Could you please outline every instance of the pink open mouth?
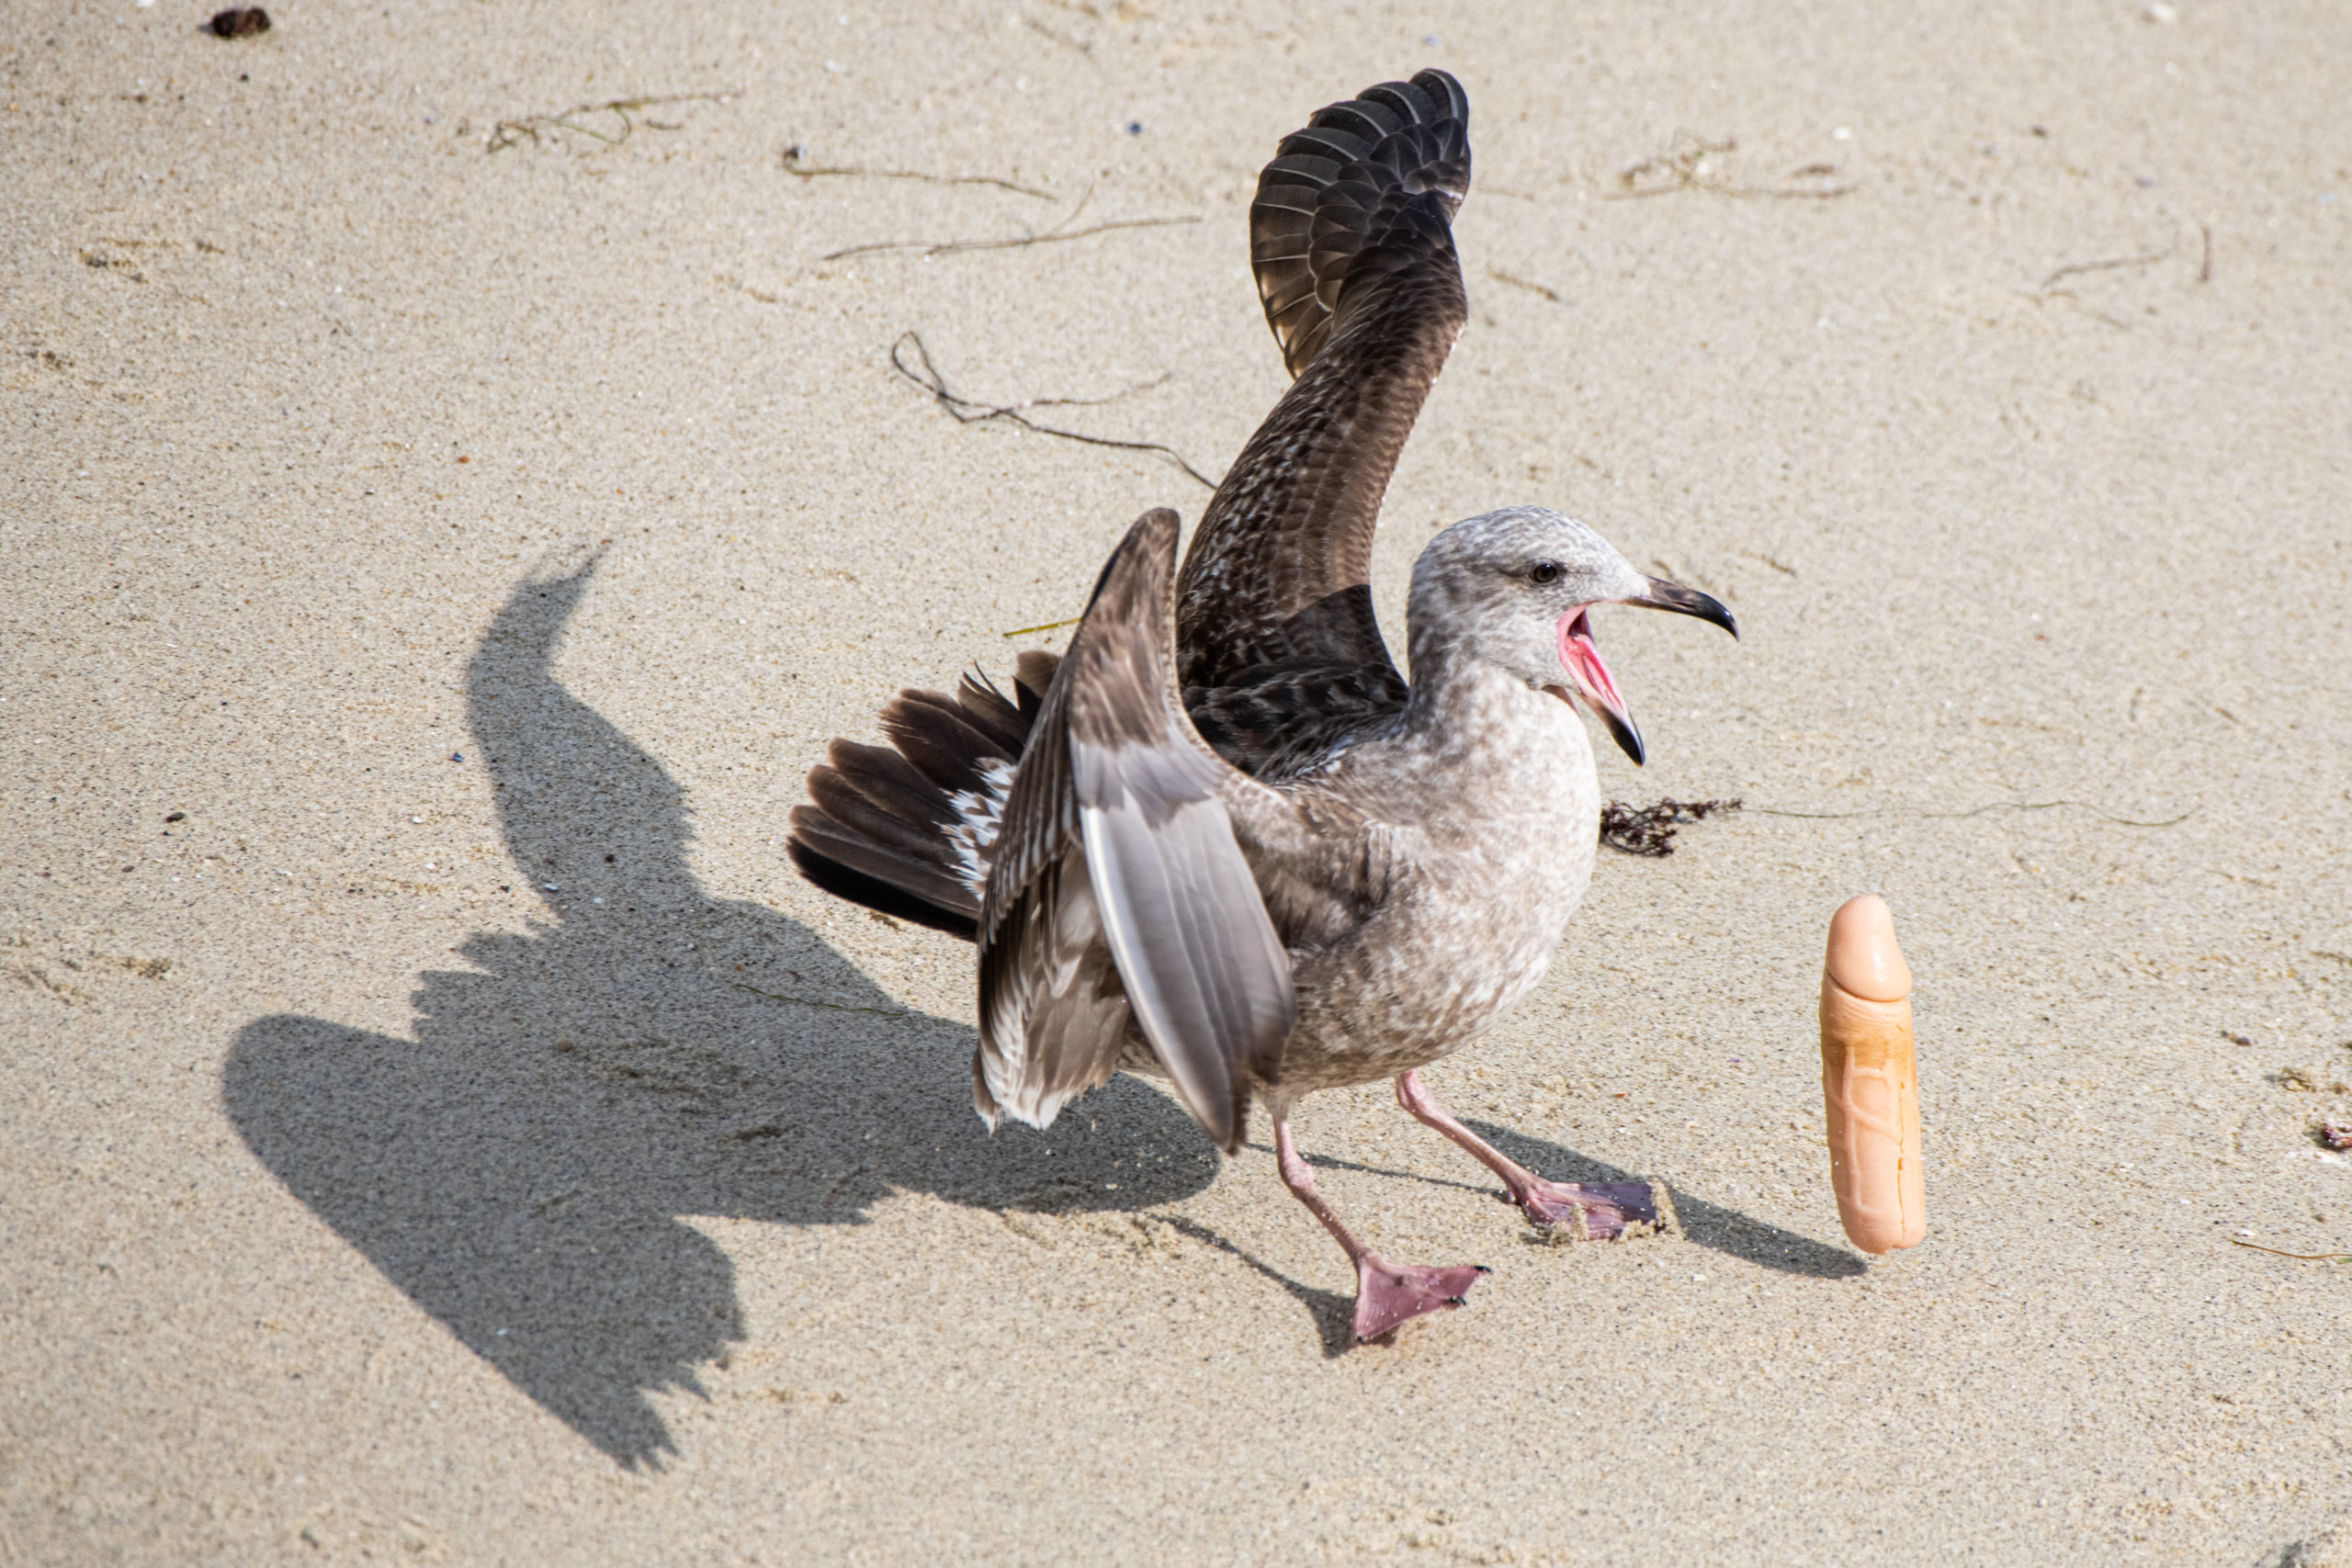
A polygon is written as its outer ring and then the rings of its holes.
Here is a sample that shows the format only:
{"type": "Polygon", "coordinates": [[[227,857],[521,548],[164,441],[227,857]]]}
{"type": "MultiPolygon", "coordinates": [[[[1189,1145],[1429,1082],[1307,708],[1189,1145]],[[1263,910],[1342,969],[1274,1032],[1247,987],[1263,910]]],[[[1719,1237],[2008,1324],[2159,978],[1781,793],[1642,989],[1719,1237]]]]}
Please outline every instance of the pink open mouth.
{"type": "Polygon", "coordinates": [[[1562,617],[1557,626],[1557,642],[1562,663],[1576,679],[1584,694],[1597,708],[1623,718],[1628,710],[1592,638],[1586,608],[1580,608],[1562,617]]]}
{"type": "MultiPolygon", "coordinates": [[[[1645,750],[1628,708],[1593,640],[1585,606],[1562,616],[1555,628],[1561,662],[1577,684],[1577,691],[1610,730],[1612,738],[1638,766],[1644,760],[1645,750]]],[[[1550,690],[1566,701],[1570,694],[1555,686],[1550,690]]]]}

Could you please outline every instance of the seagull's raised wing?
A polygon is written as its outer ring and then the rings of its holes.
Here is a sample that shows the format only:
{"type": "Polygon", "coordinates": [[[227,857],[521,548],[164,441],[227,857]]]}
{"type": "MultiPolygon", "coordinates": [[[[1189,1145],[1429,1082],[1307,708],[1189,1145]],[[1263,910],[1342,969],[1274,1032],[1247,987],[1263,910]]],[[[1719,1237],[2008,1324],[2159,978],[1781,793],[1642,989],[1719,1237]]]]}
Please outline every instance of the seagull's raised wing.
{"type": "Polygon", "coordinates": [[[1172,583],[1178,519],[1165,508],[1144,514],[1114,554],[1042,704],[1009,793],[978,920],[980,1042],[974,1065],[976,1103],[991,1121],[1000,1111],[1044,1126],[1067,1100],[1116,1070],[1130,1012],[1193,1115],[1228,1152],[1239,1146],[1251,1084],[1273,1081],[1296,1009],[1287,957],[1235,834],[1232,811],[1254,817],[1285,813],[1286,803],[1225,763],[1204,744],[1184,715],[1172,679],[1172,583]]]}
{"type": "Polygon", "coordinates": [[[1431,69],[1324,108],[1283,141],[1262,174],[1250,214],[1253,266],[1267,317],[1295,381],[1237,459],[1211,503],[1185,559],[1178,597],[1179,671],[1185,698],[1213,745],[1245,770],[1262,773],[1299,747],[1302,729],[1351,728],[1403,703],[1404,689],[1377,628],[1369,587],[1371,543],[1382,496],[1413,421],[1466,318],[1466,299],[1449,224],[1470,184],[1466,96],[1450,74],[1431,69]]]}

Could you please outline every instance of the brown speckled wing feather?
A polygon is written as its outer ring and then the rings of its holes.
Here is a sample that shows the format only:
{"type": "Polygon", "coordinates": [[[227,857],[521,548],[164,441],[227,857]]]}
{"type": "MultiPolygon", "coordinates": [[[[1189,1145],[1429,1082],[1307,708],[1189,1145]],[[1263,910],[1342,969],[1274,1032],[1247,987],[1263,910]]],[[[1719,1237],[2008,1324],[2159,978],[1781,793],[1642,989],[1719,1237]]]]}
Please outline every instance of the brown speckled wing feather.
{"type": "Polygon", "coordinates": [[[1268,693],[1270,701],[1238,700],[1233,716],[1203,730],[1226,758],[1256,773],[1310,734],[1344,737],[1401,706],[1404,692],[1373,615],[1369,583],[1371,544],[1381,498],[1412,423],[1466,317],[1466,300],[1449,224],[1470,182],[1466,96],[1452,76],[1433,69],[1321,110],[1277,147],[1251,209],[1252,262],[1268,320],[1296,380],[1238,458],[1210,505],[1185,560],[1178,598],[1179,672],[1186,704],[1200,717],[1220,692],[1268,693]],[[1299,704],[1316,705],[1286,737],[1248,720],[1299,704]]]}
{"type": "Polygon", "coordinates": [[[1255,818],[1283,815],[1280,800],[1220,761],[1197,737],[1179,704],[1172,677],[1172,581],[1178,519],[1165,509],[1145,513],[1114,553],[1046,696],[1008,796],[979,920],[981,1039],[975,1063],[975,1095],[984,1116],[1004,1111],[1042,1126],[1068,1100],[1116,1069],[1130,1013],[1193,1114],[1227,1150],[1238,1147],[1251,1085],[1273,1080],[1296,1010],[1287,958],[1236,836],[1229,803],[1255,818]]]}

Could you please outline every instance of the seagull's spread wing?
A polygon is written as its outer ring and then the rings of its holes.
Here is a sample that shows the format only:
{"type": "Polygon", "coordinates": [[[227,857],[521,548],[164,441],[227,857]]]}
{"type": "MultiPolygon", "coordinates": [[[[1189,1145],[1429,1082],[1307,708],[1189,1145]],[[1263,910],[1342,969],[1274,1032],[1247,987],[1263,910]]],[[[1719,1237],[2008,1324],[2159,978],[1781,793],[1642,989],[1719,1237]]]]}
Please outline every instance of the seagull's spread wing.
{"type": "Polygon", "coordinates": [[[1301,731],[1353,728],[1402,704],[1404,691],[1374,621],[1369,586],[1371,543],[1381,499],[1411,424],[1466,317],[1466,301],[1449,224],[1470,184],[1466,96],[1452,76],[1431,69],[1322,109],[1282,143],[1262,174],[1250,214],[1253,266],[1267,318],[1295,381],[1235,463],[1210,505],[1186,558],[1179,592],[1179,671],[1185,699],[1220,752],[1252,773],[1280,772],[1281,752],[1297,750],[1301,731]],[[1293,712],[1288,736],[1271,725],[1293,712]],[[1240,694],[1219,713],[1217,694],[1240,694]]]}
{"type": "Polygon", "coordinates": [[[1046,694],[1008,796],[979,918],[981,1040],[975,1060],[975,1095],[984,1116],[1002,1111],[1043,1126],[1068,1100],[1116,1070],[1130,1013],[1193,1116],[1228,1151],[1238,1146],[1251,1083],[1273,1081],[1296,1010],[1289,964],[1235,831],[1235,814],[1252,820],[1284,813],[1280,798],[1225,763],[1200,740],[1179,704],[1171,671],[1175,513],[1162,509],[1144,514],[1113,556],[1046,694]]]}

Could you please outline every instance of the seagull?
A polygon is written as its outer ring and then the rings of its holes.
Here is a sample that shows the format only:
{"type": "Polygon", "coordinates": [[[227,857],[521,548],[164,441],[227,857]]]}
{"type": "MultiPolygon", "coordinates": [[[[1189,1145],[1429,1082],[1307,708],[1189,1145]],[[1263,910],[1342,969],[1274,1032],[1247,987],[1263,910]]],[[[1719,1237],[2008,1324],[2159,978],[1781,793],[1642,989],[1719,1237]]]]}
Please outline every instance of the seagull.
{"type": "Polygon", "coordinates": [[[1265,314],[1295,380],[1222,481],[1178,570],[1176,513],[1148,511],[1113,551],[1065,654],[1020,654],[1010,692],[968,674],[954,694],[906,690],[882,711],[885,747],[835,740],[792,815],[788,854],[806,879],[834,895],[977,942],[979,1032],[971,1075],[978,1114],[1046,1128],[1072,1100],[1124,1069],[1160,1077],[1222,1150],[1238,1152],[1253,1103],[1270,1116],[1279,1177],[1340,1244],[1358,1277],[1352,1330],[1361,1342],[1462,1302],[1484,1269],[1393,1264],[1363,1243],[1322,1197],[1291,1132],[1296,1104],[1317,1090],[1391,1079],[1400,1107],[1486,1165],[1532,1224],[1574,1235],[1610,1238],[1657,1219],[1648,1184],[1550,1181],[1510,1160],[1447,1112],[1418,1074],[1482,1035],[1539,981],[1590,879],[1600,805],[1585,709],[1637,765],[1645,745],[1591,630],[1597,605],[1640,605],[1737,626],[1713,597],[1638,570],[1587,525],[1540,505],[1508,506],[1445,527],[1415,562],[1406,614],[1409,683],[1393,663],[1373,612],[1368,567],[1379,503],[1404,440],[1467,314],[1450,222],[1469,186],[1468,100],[1452,75],[1428,70],[1322,109],[1276,147],[1250,212],[1253,266],[1265,314]]]}

